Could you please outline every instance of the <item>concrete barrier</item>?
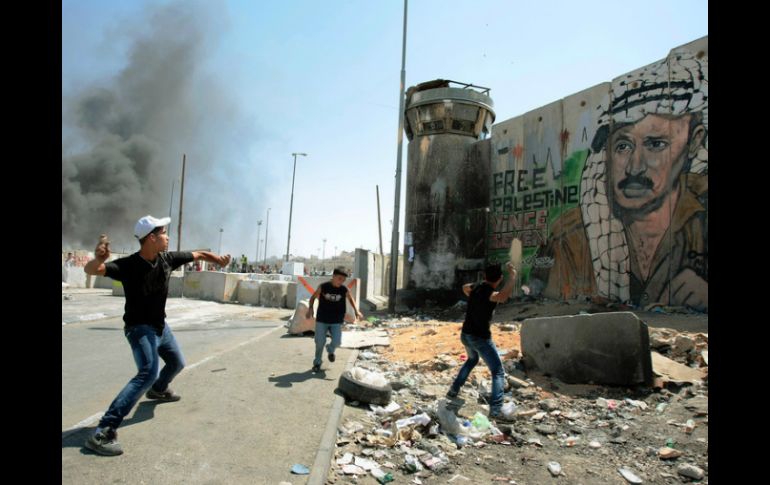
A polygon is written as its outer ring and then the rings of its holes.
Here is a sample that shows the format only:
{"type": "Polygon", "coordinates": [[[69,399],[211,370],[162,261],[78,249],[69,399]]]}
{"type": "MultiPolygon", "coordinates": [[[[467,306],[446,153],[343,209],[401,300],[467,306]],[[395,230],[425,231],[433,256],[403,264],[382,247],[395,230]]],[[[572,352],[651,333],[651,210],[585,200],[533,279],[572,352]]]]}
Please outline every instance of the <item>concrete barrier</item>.
{"type": "Polygon", "coordinates": [[[535,318],[525,320],[522,325],[521,340],[523,358],[528,369],[534,368],[568,383],[589,383],[619,385],[651,384],[653,376],[649,342],[648,327],[631,312],[612,312],[590,315],[535,318]]]}
{"type": "Polygon", "coordinates": [[[282,308],[286,307],[286,297],[289,283],[284,281],[264,281],[259,285],[260,299],[260,305],[265,307],[282,308]]]}
{"type": "Polygon", "coordinates": [[[234,301],[237,296],[238,282],[247,279],[247,275],[242,273],[229,273],[202,271],[200,272],[189,272],[185,274],[184,281],[184,296],[188,298],[194,298],[211,301],[226,302],[234,301]]]}
{"type": "Polygon", "coordinates": [[[286,308],[290,309],[294,307],[297,300],[298,282],[289,282],[287,289],[287,295],[286,308]]]}
{"type": "Polygon", "coordinates": [[[169,283],[169,290],[168,297],[182,297],[183,288],[183,284],[184,278],[182,272],[172,274],[169,283]]]}
{"type": "MultiPolygon", "coordinates": [[[[289,322],[288,333],[293,334],[301,334],[307,331],[314,331],[315,327],[315,317],[309,318],[306,317],[309,301],[307,300],[303,300],[298,303],[293,316],[292,317],[289,322]]],[[[314,305],[317,310],[318,304],[317,301],[314,305]]]]}
{"type": "Polygon", "coordinates": [[[262,275],[266,278],[265,279],[272,281],[285,281],[289,282],[294,280],[294,277],[290,275],[279,274],[277,273],[274,273],[270,274],[262,275]]]}
{"type": "Polygon", "coordinates": [[[93,288],[112,289],[113,285],[112,286],[113,281],[111,278],[104,276],[96,276],[93,284],[93,288]]]}
{"type": "Polygon", "coordinates": [[[249,280],[241,280],[238,285],[237,297],[238,303],[245,304],[260,305],[260,285],[264,282],[259,280],[249,280]]]}

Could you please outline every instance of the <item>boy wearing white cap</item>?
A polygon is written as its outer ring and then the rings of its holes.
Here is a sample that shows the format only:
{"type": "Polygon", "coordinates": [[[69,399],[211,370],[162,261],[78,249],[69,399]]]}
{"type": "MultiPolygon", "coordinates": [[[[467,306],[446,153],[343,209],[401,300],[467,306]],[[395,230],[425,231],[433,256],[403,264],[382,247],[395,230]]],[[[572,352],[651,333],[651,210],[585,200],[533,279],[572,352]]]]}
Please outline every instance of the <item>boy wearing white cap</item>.
{"type": "Polygon", "coordinates": [[[86,264],[84,269],[87,274],[105,276],[122,282],[125,293],[124,333],[129,342],[138,371],[118,395],[100,421],[95,433],[86,441],[85,446],[101,455],[120,455],[123,451],[117,440],[117,428],[145,391],[147,398],[163,401],[177,401],[182,398],[167,386],[184,367],[184,358],[171,330],[165,321],[165,308],[171,272],[184,264],[202,259],[223,266],[229,263],[230,255],[221,256],[205,251],[181,252],[168,252],[168,235],[165,227],[171,222],[169,217],[159,219],[146,215],[135,224],[134,234],[141,246],[139,251],[129,256],[106,263],[110,255],[109,243],[104,236],[95,249],[95,258],[86,264]],[[164,368],[160,371],[160,358],[165,362],[164,368]]]}

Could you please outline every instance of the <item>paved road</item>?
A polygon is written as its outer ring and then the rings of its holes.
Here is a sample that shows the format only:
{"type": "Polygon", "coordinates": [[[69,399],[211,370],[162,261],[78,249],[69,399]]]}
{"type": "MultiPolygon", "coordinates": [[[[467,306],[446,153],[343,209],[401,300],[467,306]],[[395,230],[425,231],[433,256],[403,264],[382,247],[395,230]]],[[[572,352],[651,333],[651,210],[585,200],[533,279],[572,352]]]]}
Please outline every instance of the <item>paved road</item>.
{"type": "Polygon", "coordinates": [[[324,364],[325,372],[310,374],[313,349],[312,338],[288,336],[283,326],[291,311],[181,299],[169,299],[167,315],[187,361],[187,367],[175,380],[172,387],[184,397],[177,403],[159,403],[142,399],[118,431],[125,453],[118,457],[99,457],[81,446],[98,418],[125,383],[136,373],[129,347],[122,332],[122,297],[113,297],[104,291],[63,292],[71,297],[62,301],[62,483],[207,483],[306,483],[306,477],[289,474],[293,464],[313,465],[334,399],[334,389],[351,351],[339,348],[337,362],[324,364]]]}

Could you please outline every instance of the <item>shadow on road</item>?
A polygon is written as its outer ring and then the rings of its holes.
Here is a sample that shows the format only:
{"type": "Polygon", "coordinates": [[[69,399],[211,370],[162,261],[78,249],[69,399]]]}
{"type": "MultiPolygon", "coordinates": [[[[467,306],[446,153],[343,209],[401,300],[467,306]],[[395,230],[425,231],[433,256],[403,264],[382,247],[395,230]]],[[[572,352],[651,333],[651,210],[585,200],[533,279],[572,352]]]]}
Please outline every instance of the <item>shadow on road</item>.
{"type": "Polygon", "coordinates": [[[268,378],[269,382],[275,383],[275,386],[281,388],[289,388],[294,385],[292,384],[304,382],[310,379],[317,379],[319,378],[330,381],[333,379],[326,379],[326,372],[322,369],[319,373],[314,373],[310,370],[303,372],[295,372],[279,376],[272,376],[268,378]]]}

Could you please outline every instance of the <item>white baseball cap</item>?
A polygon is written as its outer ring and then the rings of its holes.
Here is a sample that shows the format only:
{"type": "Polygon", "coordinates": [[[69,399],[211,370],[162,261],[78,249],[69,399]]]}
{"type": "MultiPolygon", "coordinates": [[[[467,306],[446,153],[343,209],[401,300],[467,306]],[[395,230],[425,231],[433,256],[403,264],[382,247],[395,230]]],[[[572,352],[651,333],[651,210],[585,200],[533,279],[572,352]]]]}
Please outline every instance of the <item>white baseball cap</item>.
{"type": "Polygon", "coordinates": [[[171,220],[170,217],[167,217],[159,219],[155,218],[150,215],[146,215],[138,220],[135,226],[134,233],[135,237],[140,240],[152,232],[156,228],[165,226],[169,224],[171,220]]]}

